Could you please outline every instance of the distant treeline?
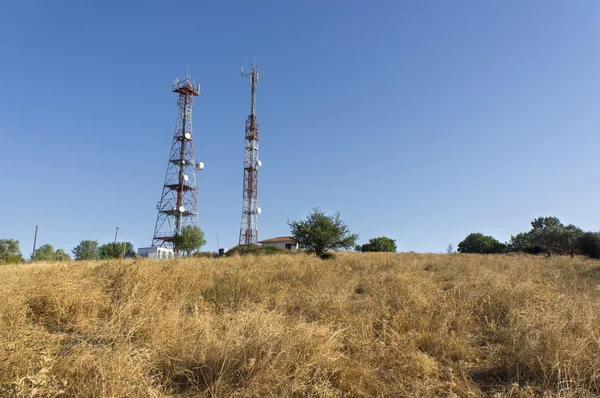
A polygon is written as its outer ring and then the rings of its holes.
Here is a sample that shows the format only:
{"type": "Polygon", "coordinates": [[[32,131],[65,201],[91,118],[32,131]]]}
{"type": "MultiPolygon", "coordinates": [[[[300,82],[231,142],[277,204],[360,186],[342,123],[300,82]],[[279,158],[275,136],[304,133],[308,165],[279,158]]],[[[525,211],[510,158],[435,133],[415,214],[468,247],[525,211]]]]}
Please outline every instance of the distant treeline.
{"type": "Polygon", "coordinates": [[[458,253],[476,253],[483,254],[517,252],[533,254],[539,254],[543,253],[549,255],[555,254],[575,256],[573,255],[582,255],[594,258],[600,258],[600,232],[585,232],[580,228],[571,224],[564,226],[557,217],[539,217],[531,222],[531,231],[520,233],[511,237],[509,241],[504,244],[491,236],[486,236],[480,233],[471,233],[458,244],[458,253]]]}
{"type": "MultiPolygon", "coordinates": [[[[132,242],[112,242],[100,245],[97,240],[82,240],[72,251],[74,260],[87,260],[131,258],[137,256],[132,242]]],[[[176,250],[187,255],[197,252],[206,243],[204,232],[197,226],[190,225],[183,228],[180,234],[175,235],[174,244],[176,250]]],[[[20,250],[19,240],[11,239],[0,239],[0,264],[21,263],[25,262],[20,250]]],[[[67,261],[71,260],[71,256],[62,249],[54,250],[53,246],[49,244],[45,244],[36,249],[31,256],[31,261],[67,261]]]]}
{"type": "MultiPolygon", "coordinates": [[[[90,260],[120,258],[129,258],[135,256],[134,246],[129,242],[116,242],[99,245],[96,240],[82,240],[72,251],[75,260],[90,260]]],[[[20,250],[20,245],[18,240],[10,239],[0,239],[0,264],[21,263],[25,262],[20,250]]],[[[72,259],[71,256],[62,249],[56,249],[50,244],[44,244],[35,250],[31,257],[31,262],[42,261],[68,261],[72,259]]]]}

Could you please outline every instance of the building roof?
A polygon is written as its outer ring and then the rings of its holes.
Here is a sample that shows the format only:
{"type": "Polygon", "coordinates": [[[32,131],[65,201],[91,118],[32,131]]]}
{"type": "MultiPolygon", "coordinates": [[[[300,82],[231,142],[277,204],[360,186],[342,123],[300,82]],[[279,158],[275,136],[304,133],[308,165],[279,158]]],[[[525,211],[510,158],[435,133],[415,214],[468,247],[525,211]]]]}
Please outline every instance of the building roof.
{"type": "Polygon", "coordinates": [[[293,237],[287,236],[285,237],[277,237],[260,241],[258,243],[264,244],[267,243],[294,243],[294,241],[293,237]]]}

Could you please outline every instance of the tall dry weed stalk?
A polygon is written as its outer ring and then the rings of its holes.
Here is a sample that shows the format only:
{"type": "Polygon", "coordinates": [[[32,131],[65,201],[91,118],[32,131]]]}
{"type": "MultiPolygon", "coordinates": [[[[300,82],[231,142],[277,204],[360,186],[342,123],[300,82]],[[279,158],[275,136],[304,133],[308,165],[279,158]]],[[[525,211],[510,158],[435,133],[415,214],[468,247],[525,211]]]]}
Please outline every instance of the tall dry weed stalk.
{"type": "Polygon", "coordinates": [[[209,396],[354,397],[380,396],[463,397],[591,397],[600,395],[600,261],[561,257],[392,254],[347,254],[327,262],[309,256],[237,257],[221,259],[183,259],[169,262],[144,260],[3,266],[0,270],[0,396],[131,397],[209,396]]]}

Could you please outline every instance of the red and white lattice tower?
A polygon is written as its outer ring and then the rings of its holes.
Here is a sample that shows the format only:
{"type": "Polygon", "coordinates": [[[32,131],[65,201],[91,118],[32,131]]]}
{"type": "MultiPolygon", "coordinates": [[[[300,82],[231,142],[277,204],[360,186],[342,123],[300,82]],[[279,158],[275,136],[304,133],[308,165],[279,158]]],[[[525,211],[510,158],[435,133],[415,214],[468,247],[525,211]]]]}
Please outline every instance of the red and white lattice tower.
{"type": "Polygon", "coordinates": [[[259,78],[259,73],[256,65],[252,65],[251,72],[245,74],[242,68],[242,76],[249,78],[251,89],[251,103],[250,114],[246,120],[245,129],[245,144],[244,167],[243,192],[243,201],[242,216],[239,240],[239,245],[244,245],[257,244],[258,240],[258,233],[257,216],[262,212],[258,205],[258,168],[262,165],[258,158],[259,152],[259,126],[257,118],[255,114],[256,98],[256,88],[259,78]]]}
{"type": "Polygon", "coordinates": [[[173,248],[175,236],[181,233],[185,226],[198,224],[198,212],[196,178],[196,170],[202,170],[205,165],[201,162],[195,163],[192,128],[192,120],[193,98],[199,95],[200,86],[194,84],[189,75],[184,81],[175,80],[172,91],[178,94],[178,115],[168,164],[160,201],[157,207],[158,213],[152,243],[152,247],[162,247],[173,248]]]}

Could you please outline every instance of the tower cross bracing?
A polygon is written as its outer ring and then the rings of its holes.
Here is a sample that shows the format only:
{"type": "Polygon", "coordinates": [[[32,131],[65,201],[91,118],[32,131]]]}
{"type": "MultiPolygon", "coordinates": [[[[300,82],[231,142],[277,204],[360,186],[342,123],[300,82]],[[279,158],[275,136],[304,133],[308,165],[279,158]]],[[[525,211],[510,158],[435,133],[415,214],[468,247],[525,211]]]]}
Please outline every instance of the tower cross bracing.
{"type": "Polygon", "coordinates": [[[242,215],[239,239],[239,244],[244,245],[257,244],[258,240],[258,228],[257,217],[261,210],[258,206],[258,169],[261,165],[259,158],[259,124],[255,113],[256,107],[256,86],[259,80],[259,73],[256,65],[253,65],[250,72],[245,74],[242,69],[242,76],[248,77],[251,89],[251,102],[250,113],[245,124],[244,174],[243,181],[243,198],[242,215]]]}
{"type": "Polygon", "coordinates": [[[178,114],[161,197],[157,207],[158,212],[151,246],[174,248],[174,240],[176,235],[180,234],[185,226],[198,224],[198,211],[196,177],[196,170],[200,170],[204,167],[202,162],[196,163],[194,159],[194,149],[192,127],[192,113],[194,97],[199,95],[200,86],[195,84],[188,75],[184,81],[175,80],[172,87],[172,91],[178,94],[177,108],[178,114]]]}

